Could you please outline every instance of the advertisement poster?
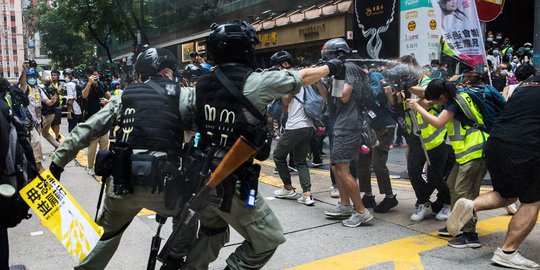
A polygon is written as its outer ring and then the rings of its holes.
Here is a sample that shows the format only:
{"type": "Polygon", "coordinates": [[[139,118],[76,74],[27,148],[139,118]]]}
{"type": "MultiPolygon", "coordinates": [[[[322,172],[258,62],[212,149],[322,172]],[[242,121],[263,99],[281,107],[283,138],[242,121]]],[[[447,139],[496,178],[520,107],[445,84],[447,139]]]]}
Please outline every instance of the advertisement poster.
{"type": "Polygon", "coordinates": [[[437,21],[441,24],[438,28],[444,39],[457,57],[471,66],[474,66],[485,63],[485,53],[484,40],[474,0],[453,0],[447,1],[431,0],[436,15],[437,21]]]}
{"type": "Polygon", "coordinates": [[[48,169],[41,174],[43,180],[36,178],[27,185],[19,192],[21,196],[35,213],[37,214],[44,226],[48,227],[51,232],[59,239],[75,262],[79,263],[88,255],[98,242],[103,233],[103,229],[95,223],[93,219],[88,215],[68,192],[52,175],[48,169]]]}
{"type": "Polygon", "coordinates": [[[399,58],[399,47],[395,45],[399,43],[399,0],[356,0],[354,3],[354,41],[353,48],[357,50],[359,55],[364,58],[377,59],[399,58]]]}
{"type": "Polygon", "coordinates": [[[413,55],[421,66],[429,65],[432,59],[439,59],[440,47],[440,39],[439,24],[436,18],[435,11],[432,6],[430,0],[401,0],[400,4],[401,8],[400,17],[400,56],[407,55],[413,55]]]}

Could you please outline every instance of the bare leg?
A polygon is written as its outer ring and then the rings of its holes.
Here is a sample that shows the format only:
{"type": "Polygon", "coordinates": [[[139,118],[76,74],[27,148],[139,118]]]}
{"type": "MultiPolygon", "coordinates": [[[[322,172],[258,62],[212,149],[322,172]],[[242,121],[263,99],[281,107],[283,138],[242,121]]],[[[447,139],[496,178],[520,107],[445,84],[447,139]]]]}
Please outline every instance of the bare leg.
{"type": "Polygon", "coordinates": [[[515,215],[512,218],[509,224],[508,231],[504,243],[502,247],[503,251],[513,251],[518,249],[520,245],[528,235],[534,227],[538,218],[538,212],[540,209],[540,201],[533,203],[522,203],[515,215]]]}
{"type": "Polygon", "coordinates": [[[508,206],[509,205],[517,200],[517,198],[502,198],[499,193],[500,192],[495,191],[491,191],[491,192],[486,193],[479,196],[474,200],[474,209],[477,211],[496,209],[502,207],[508,206]]]}
{"type": "Polygon", "coordinates": [[[359,186],[354,177],[350,174],[349,167],[349,163],[340,163],[334,165],[334,171],[338,188],[340,191],[342,204],[344,200],[352,200],[355,210],[359,213],[363,213],[365,209],[362,203],[360,195],[359,186]]]}
{"type": "Polygon", "coordinates": [[[338,181],[338,178],[335,165],[331,165],[331,169],[335,177],[336,181],[336,185],[339,191],[340,197],[340,203],[343,205],[350,205],[350,201],[348,196],[345,196],[346,192],[344,187],[340,183],[340,181],[338,181]]]}

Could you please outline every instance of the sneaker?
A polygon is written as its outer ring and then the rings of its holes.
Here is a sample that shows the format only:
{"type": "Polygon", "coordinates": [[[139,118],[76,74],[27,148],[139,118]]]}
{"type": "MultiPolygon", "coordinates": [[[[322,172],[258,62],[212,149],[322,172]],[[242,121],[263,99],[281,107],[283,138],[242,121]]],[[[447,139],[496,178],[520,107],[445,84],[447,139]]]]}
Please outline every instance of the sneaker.
{"type": "Polygon", "coordinates": [[[459,198],[456,202],[453,209],[449,215],[446,223],[448,231],[452,236],[456,236],[458,231],[474,216],[474,202],[471,200],[463,198],[459,198]]]}
{"type": "Polygon", "coordinates": [[[357,213],[356,212],[352,206],[353,205],[342,205],[340,204],[338,205],[332,209],[328,210],[325,211],[325,215],[326,215],[330,217],[348,217],[355,213],[357,213]]]}
{"type": "Polygon", "coordinates": [[[284,187],[281,187],[283,188],[274,191],[274,194],[276,198],[285,199],[293,199],[297,194],[294,188],[290,190],[288,190],[284,187]]]}
{"type": "Polygon", "coordinates": [[[297,202],[308,206],[312,206],[316,203],[315,202],[313,198],[312,195],[306,196],[303,195],[297,199],[297,202]]]}
{"type": "Polygon", "coordinates": [[[449,215],[451,211],[451,209],[450,205],[446,204],[444,204],[441,210],[437,213],[435,218],[440,221],[444,221],[447,220],[449,215]]]}
{"type": "Polygon", "coordinates": [[[298,171],[296,168],[289,166],[289,172],[292,172],[297,173],[298,171]]]}
{"type": "MultiPolygon", "coordinates": [[[[443,228],[438,230],[439,237],[440,236],[451,236],[446,227],[443,228]]],[[[460,235],[464,232],[460,231],[459,230],[458,235],[460,235]]]]}
{"type": "Polygon", "coordinates": [[[308,166],[311,168],[317,168],[323,165],[323,163],[321,162],[313,162],[308,166]]]}
{"type": "Polygon", "coordinates": [[[377,205],[375,200],[375,196],[373,195],[364,195],[362,198],[362,202],[365,208],[372,208],[376,206],[377,205]]]}
{"type": "Polygon", "coordinates": [[[88,167],[87,172],[90,176],[94,176],[95,174],[94,169],[93,168],[89,168],[88,167]]]}
{"type": "Polygon", "coordinates": [[[364,209],[364,213],[360,213],[356,212],[353,214],[347,219],[342,221],[342,225],[348,227],[357,227],[364,223],[366,223],[373,219],[373,215],[368,211],[370,210],[364,209]]]}
{"type": "Polygon", "coordinates": [[[428,215],[430,211],[430,207],[428,205],[427,207],[423,204],[418,204],[420,205],[416,205],[415,212],[411,215],[410,220],[417,222],[422,220],[428,215]]]}
{"type": "Polygon", "coordinates": [[[505,206],[505,208],[508,214],[510,215],[514,215],[517,211],[517,205],[514,203],[511,204],[507,206],[505,206]]]}
{"type": "Polygon", "coordinates": [[[504,266],[511,268],[520,269],[539,269],[540,265],[524,257],[519,253],[519,250],[514,251],[512,254],[507,254],[503,252],[501,248],[497,248],[491,260],[495,263],[504,266]]]}
{"type": "Polygon", "coordinates": [[[274,174],[278,174],[278,171],[276,167],[273,171],[274,174]]]}
{"type": "Polygon", "coordinates": [[[482,245],[479,241],[477,233],[464,233],[460,236],[456,237],[448,242],[448,245],[452,247],[459,248],[478,248],[482,246],[482,245]]]}
{"type": "Polygon", "coordinates": [[[333,185],[332,190],[330,194],[331,198],[338,198],[340,197],[340,193],[338,188],[336,187],[338,186],[334,186],[333,185]]]}
{"type": "Polygon", "coordinates": [[[378,205],[373,208],[374,212],[379,213],[385,213],[389,211],[392,208],[398,205],[398,199],[397,201],[396,196],[395,194],[391,196],[393,197],[387,198],[389,197],[385,197],[383,201],[381,201],[378,205]]]}

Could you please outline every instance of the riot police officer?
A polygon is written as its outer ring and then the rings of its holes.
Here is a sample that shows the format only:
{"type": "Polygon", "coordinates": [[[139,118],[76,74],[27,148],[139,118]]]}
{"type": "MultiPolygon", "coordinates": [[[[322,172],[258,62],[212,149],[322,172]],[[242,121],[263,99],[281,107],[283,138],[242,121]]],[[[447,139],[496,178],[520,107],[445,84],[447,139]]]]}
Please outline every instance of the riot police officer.
{"type": "MultiPolygon", "coordinates": [[[[217,65],[214,70],[200,77],[196,87],[196,102],[195,121],[198,131],[201,135],[199,147],[207,153],[216,152],[215,158],[218,162],[230,148],[239,136],[243,136],[261,148],[270,150],[260,145],[269,146],[265,115],[267,105],[273,100],[285,95],[298,93],[301,87],[313,84],[325,76],[336,73],[344,66],[340,60],[334,59],[320,67],[304,69],[300,71],[288,70],[255,72],[254,46],[259,43],[256,32],[249,23],[237,21],[220,25],[211,25],[212,32],[207,39],[208,53],[217,65]]],[[[227,269],[260,269],[267,263],[279,245],[285,241],[281,225],[272,211],[261,196],[256,194],[260,166],[253,163],[251,159],[234,172],[222,185],[216,195],[224,200],[221,204],[208,203],[201,212],[199,236],[189,252],[183,269],[207,269],[209,264],[217,258],[219,251],[227,241],[229,235],[228,224],[246,239],[227,259],[227,269]],[[251,204],[250,196],[255,196],[255,203],[251,204]]],[[[262,150],[255,157],[261,160],[266,158],[262,150]]]]}
{"type": "MultiPolygon", "coordinates": [[[[88,146],[91,140],[107,133],[111,127],[118,125],[117,146],[111,147],[112,177],[107,179],[107,190],[103,209],[97,223],[103,227],[104,233],[97,245],[76,269],[104,269],[118,247],[122,234],[132,220],[142,208],[150,209],[162,216],[176,216],[182,204],[178,197],[171,196],[179,192],[169,192],[174,183],[175,175],[179,166],[179,156],[183,141],[183,130],[181,122],[181,92],[189,89],[180,86],[174,81],[177,68],[177,61],[173,54],[162,48],[150,48],[138,55],[135,69],[144,83],[133,84],[128,86],[126,91],[119,97],[113,97],[108,104],[83,123],[72,130],[71,134],[52,155],[51,172],[58,177],[67,163],[71,161],[80,150],[88,146]]],[[[174,246],[168,265],[172,266],[184,256],[181,252],[182,245],[179,240],[174,246]]],[[[193,231],[186,235],[194,235],[193,231]]],[[[96,173],[99,168],[96,163],[96,173]]]]}

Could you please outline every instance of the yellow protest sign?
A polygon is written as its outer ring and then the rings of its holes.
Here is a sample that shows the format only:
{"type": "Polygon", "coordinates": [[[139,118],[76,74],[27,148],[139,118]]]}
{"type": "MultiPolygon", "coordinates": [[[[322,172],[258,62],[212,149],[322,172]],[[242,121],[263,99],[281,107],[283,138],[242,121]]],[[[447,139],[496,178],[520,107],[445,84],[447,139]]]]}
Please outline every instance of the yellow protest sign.
{"type": "Polygon", "coordinates": [[[37,177],[27,185],[21,189],[20,194],[33,211],[38,215],[42,222],[60,241],[76,262],[82,261],[96,245],[103,233],[103,229],[95,223],[92,219],[60,183],[52,175],[48,169],[41,174],[44,181],[37,177]]]}

